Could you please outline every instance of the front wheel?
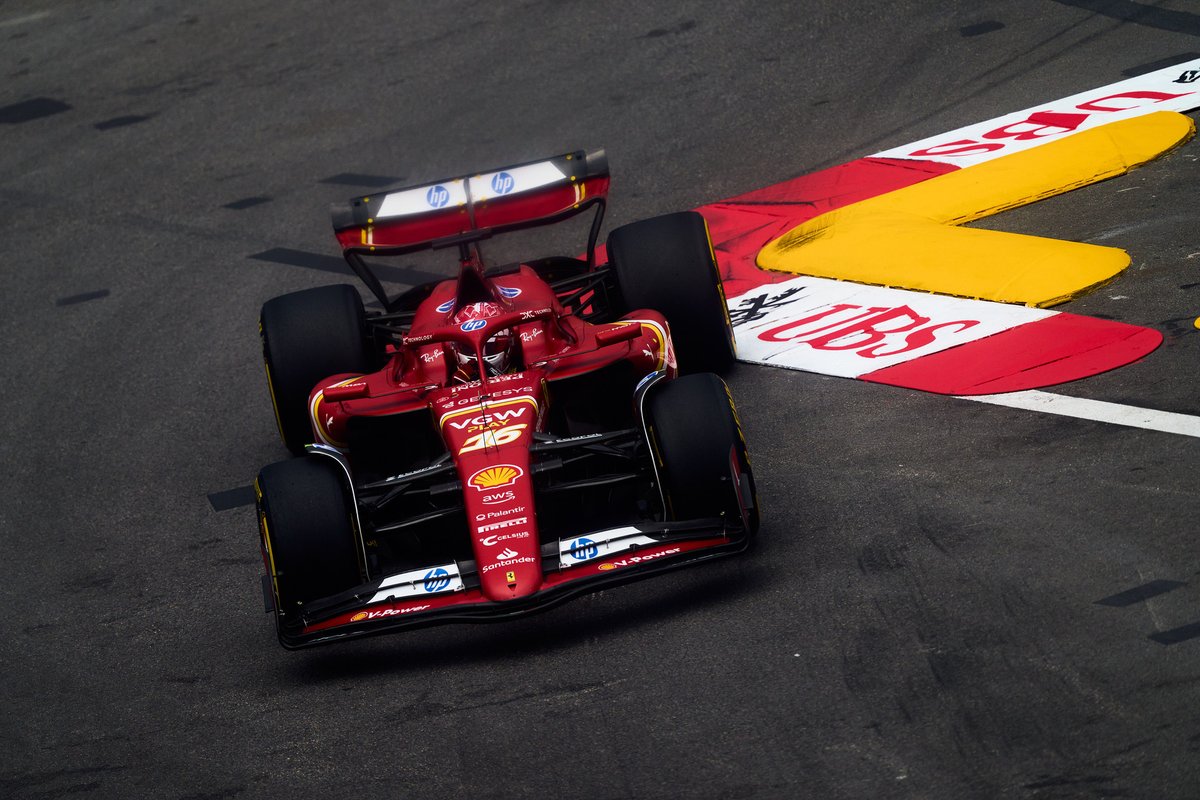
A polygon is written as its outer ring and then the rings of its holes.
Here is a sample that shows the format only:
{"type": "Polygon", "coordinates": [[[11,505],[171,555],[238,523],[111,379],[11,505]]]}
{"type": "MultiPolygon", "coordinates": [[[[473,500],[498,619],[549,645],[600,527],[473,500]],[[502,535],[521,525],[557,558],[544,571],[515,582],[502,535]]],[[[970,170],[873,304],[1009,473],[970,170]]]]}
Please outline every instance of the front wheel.
{"type": "Polygon", "coordinates": [[[660,479],[671,519],[679,520],[722,516],[741,525],[752,536],[759,526],[758,503],[750,460],[733,401],[725,381],[712,373],[684,376],[656,387],[648,398],[646,408],[651,436],[660,462],[660,479]]]}
{"type": "Polygon", "coordinates": [[[308,456],[263,467],[257,478],[258,513],[263,556],[272,584],[275,609],[281,630],[293,625],[305,603],[350,589],[364,580],[360,569],[361,547],[354,520],[351,496],[346,486],[345,474],[337,463],[325,456],[308,456]]]}
{"type": "Polygon", "coordinates": [[[365,312],[361,298],[352,285],[340,284],[301,291],[274,298],[263,305],[260,318],[260,330],[269,390],[281,439],[293,454],[302,455],[305,444],[313,441],[308,405],[309,394],[318,382],[332,375],[342,373],[366,373],[372,370],[372,353],[368,343],[365,312]]]}
{"type": "Polygon", "coordinates": [[[721,282],[705,220],[699,213],[689,211],[666,215],[621,226],[610,233],[607,242],[609,261],[621,301],[621,314],[640,308],[654,309],[663,314],[669,323],[681,372],[725,372],[736,360],[734,335],[721,282]]]}

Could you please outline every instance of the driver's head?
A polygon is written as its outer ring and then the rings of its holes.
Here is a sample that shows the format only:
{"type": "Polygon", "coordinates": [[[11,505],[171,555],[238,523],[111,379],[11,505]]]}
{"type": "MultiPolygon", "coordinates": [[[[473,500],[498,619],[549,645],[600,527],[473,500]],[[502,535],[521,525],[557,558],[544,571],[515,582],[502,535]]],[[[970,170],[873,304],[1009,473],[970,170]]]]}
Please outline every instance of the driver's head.
{"type": "MultiPolygon", "coordinates": [[[[516,337],[506,330],[486,339],[483,349],[483,359],[489,375],[498,375],[507,372],[511,365],[511,357],[516,345],[516,337]]],[[[501,306],[493,302],[479,302],[466,305],[454,315],[454,322],[461,325],[478,320],[486,320],[499,316],[502,312],[501,306]]],[[[457,347],[454,349],[460,371],[472,376],[476,372],[474,354],[457,347]]]]}
{"type": "Polygon", "coordinates": [[[507,372],[512,364],[511,355],[515,347],[516,337],[506,330],[492,337],[484,343],[483,360],[490,376],[503,374],[507,372]]]}

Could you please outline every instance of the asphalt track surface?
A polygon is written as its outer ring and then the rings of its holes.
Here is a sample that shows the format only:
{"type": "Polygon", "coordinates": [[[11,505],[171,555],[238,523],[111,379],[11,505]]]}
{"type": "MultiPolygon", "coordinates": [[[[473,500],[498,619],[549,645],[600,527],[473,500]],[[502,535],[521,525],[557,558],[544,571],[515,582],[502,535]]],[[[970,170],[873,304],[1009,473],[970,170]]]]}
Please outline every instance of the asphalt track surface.
{"type": "MultiPolygon", "coordinates": [[[[4,290],[0,609],[0,796],[16,798],[516,798],[1200,797],[1200,563],[1197,547],[1199,439],[974,403],[842,379],[742,365],[730,376],[751,445],[765,514],[759,547],[748,556],[601,593],[513,624],[436,628],[297,654],[280,650],[262,608],[254,520],[246,489],[260,465],[282,458],[265,392],[255,326],[259,304],[275,294],[341,280],[326,207],[385,182],[432,179],[580,148],[607,147],[615,175],[609,226],[700,204],[1198,55],[1200,14],[1193,3],[1099,0],[761,3],[532,2],[192,4],[11,0],[0,6],[0,253],[4,290]]],[[[1197,415],[1200,356],[1200,255],[1193,142],[1130,175],[986,221],[989,226],[1126,247],[1135,261],[1118,281],[1061,308],[1159,328],[1167,342],[1142,363],[1051,391],[1197,415]]],[[[402,280],[453,266],[423,260],[403,263],[402,280]]],[[[553,231],[543,241],[567,253],[579,242],[553,231]]]]}

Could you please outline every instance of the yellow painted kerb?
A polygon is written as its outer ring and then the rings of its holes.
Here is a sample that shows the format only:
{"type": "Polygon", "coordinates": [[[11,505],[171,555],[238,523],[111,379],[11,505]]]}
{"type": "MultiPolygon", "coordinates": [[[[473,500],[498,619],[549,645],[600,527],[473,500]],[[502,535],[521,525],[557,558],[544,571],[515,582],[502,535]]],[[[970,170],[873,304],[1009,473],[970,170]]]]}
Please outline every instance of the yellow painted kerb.
{"type": "Polygon", "coordinates": [[[821,215],[769,243],[758,255],[757,264],[766,269],[1041,307],[1063,302],[1116,275],[1129,264],[1129,255],[1121,249],[995,231],[954,227],[974,220],[1122,174],[1191,138],[1196,129],[1191,119],[1181,114],[1163,111],[1105,125],[934,178],[821,215]]]}

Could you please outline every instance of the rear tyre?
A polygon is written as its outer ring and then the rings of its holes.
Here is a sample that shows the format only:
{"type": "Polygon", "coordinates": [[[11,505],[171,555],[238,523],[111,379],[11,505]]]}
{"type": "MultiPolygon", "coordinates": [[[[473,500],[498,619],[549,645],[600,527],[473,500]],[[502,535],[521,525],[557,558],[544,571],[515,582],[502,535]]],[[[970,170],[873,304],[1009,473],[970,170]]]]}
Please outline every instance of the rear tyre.
{"type": "Polygon", "coordinates": [[[262,469],[257,478],[259,524],[264,559],[273,583],[275,608],[281,629],[292,624],[302,604],[352,588],[361,582],[358,537],[355,528],[350,496],[341,467],[331,459],[318,455],[271,464],[262,469]]]}
{"type": "Polygon", "coordinates": [[[659,385],[646,400],[651,435],[660,461],[660,475],[670,517],[677,520],[721,516],[740,522],[741,506],[748,506],[746,525],[748,535],[755,534],[759,523],[758,503],[750,461],[732,398],[724,381],[715,374],[704,373],[685,376],[659,385]]]}
{"type": "Polygon", "coordinates": [[[308,405],[309,394],[318,381],[338,373],[366,373],[372,370],[372,353],[368,343],[365,312],[361,298],[352,285],[340,284],[301,291],[274,298],[263,305],[260,318],[260,328],[267,379],[280,436],[285,446],[298,456],[304,452],[304,445],[313,441],[308,405]]]}
{"type": "Polygon", "coordinates": [[[724,372],[734,363],[736,356],[733,332],[726,302],[705,220],[699,213],[689,211],[662,216],[621,226],[610,233],[607,242],[609,260],[621,300],[622,313],[641,308],[655,309],[665,316],[670,326],[681,372],[724,372]]]}

